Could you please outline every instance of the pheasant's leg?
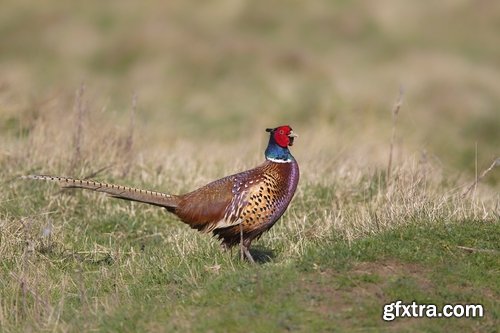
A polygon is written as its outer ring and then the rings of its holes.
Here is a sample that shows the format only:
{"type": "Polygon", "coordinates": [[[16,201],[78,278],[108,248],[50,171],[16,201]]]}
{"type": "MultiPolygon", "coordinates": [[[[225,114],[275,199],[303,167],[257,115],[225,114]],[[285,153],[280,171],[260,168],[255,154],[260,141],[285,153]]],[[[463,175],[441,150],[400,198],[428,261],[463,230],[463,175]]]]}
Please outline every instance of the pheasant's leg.
{"type": "Polygon", "coordinates": [[[250,253],[249,249],[251,242],[246,242],[244,241],[243,232],[243,228],[242,223],[239,224],[240,234],[240,257],[242,261],[246,258],[245,257],[252,263],[254,264],[255,262],[251,254],[250,253]]]}
{"type": "Polygon", "coordinates": [[[243,228],[241,223],[239,224],[240,232],[240,258],[242,261],[244,260],[245,248],[243,241],[243,228]]]}

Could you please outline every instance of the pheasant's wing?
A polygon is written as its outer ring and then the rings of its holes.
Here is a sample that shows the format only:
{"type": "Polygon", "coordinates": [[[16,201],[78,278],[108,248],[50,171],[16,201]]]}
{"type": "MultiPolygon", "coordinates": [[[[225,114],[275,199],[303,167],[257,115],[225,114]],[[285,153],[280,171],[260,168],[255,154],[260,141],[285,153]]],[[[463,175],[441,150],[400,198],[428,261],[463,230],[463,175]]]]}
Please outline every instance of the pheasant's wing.
{"type": "Polygon", "coordinates": [[[242,222],[241,215],[255,189],[260,177],[256,169],[223,178],[182,196],[175,213],[180,217],[182,221],[188,224],[192,227],[205,232],[209,232],[220,228],[224,228],[236,225],[242,222]]]}
{"type": "Polygon", "coordinates": [[[106,193],[112,197],[122,199],[140,202],[163,207],[170,209],[175,209],[179,200],[178,196],[152,191],[105,183],[89,180],[76,179],[63,177],[40,175],[30,175],[28,176],[23,176],[24,179],[43,180],[56,182],[63,188],[75,188],[84,189],[106,193]]]}
{"type": "Polygon", "coordinates": [[[223,218],[226,210],[233,198],[231,191],[233,178],[229,176],[208,184],[192,192],[180,196],[180,201],[174,213],[184,222],[196,229],[205,231],[223,218]]]}

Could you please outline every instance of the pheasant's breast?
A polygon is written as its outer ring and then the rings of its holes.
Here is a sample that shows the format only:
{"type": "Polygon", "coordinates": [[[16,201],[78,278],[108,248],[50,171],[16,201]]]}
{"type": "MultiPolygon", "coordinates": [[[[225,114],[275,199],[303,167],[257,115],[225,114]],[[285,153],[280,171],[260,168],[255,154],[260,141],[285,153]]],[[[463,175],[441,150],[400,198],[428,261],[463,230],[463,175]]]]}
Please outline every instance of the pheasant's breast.
{"type": "Polygon", "coordinates": [[[268,162],[260,167],[238,175],[233,180],[232,191],[233,199],[227,209],[224,219],[226,221],[238,221],[231,226],[227,225],[221,228],[224,224],[220,223],[218,228],[213,229],[214,233],[224,240],[225,244],[232,245],[239,241],[239,234],[242,230],[245,238],[252,239],[270,228],[281,216],[286,209],[295,191],[298,178],[298,170],[296,164],[288,163],[272,163],[268,162]]]}
{"type": "Polygon", "coordinates": [[[276,211],[283,196],[283,191],[279,185],[279,180],[273,174],[263,174],[258,181],[251,184],[246,194],[246,203],[240,217],[244,231],[249,231],[253,230],[257,227],[271,222],[275,211],[276,211]]]}

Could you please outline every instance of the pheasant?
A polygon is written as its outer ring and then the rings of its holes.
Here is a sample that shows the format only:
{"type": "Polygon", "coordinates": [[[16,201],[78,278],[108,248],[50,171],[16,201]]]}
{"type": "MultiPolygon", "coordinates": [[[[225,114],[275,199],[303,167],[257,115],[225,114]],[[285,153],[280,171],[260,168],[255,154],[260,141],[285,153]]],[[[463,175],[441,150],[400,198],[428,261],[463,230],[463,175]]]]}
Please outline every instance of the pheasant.
{"type": "Polygon", "coordinates": [[[289,125],[265,130],[270,133],[269,143],[265,151],[265,162],[255,168],[219,179],[189,193],[178,195],[169,194],[88,180],[42,175],[32,175],[23,177],[29,179],[55,181],[63,188],[78,188],[107,193],[111,197],[145,203],[165,208],[169,212],[174,214],[183,222],[193,228],[206,233],[211,232],[221,240],[221,245],[225,248],[230,248],[239,244],[242,258],[246,257],[250,262],[255,263],[249,250],[252,241],[259,238],[263,233],[271,228],[286,210],[295,193],[299,178],[299,167],[288,147],[293,145],[296,135],[289,125]]]}

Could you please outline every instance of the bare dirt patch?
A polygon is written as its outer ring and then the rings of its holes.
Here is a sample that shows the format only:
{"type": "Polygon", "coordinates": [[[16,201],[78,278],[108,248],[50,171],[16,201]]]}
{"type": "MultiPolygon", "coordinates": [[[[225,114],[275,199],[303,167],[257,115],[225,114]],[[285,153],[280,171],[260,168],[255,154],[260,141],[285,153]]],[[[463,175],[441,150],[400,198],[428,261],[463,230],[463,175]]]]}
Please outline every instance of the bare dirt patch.
{"type": "Polygon", "coordinates": [[[416,280],[423,290],[429,290],[433,288],[432,282],[428,277],[430,270],[420,265],[413,263],[404,263],[392,260],[393,261],[371,262],[363,262],[355,265],[351,272],[354,275],[372,274],[380,277],[385,285],[390,281],[399,278],[412,278],[416,280]]]}

